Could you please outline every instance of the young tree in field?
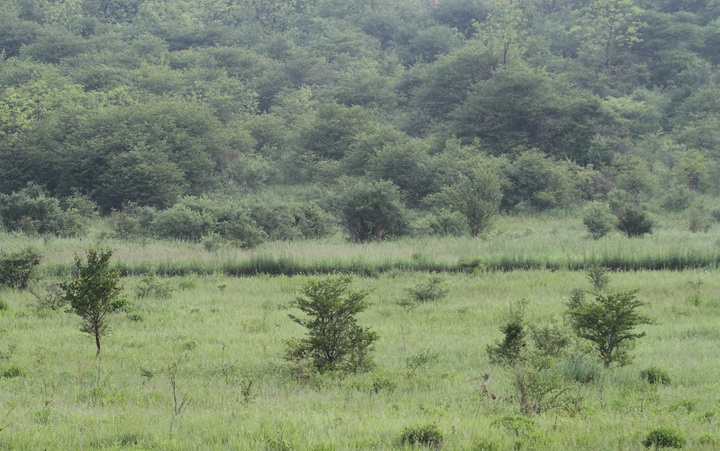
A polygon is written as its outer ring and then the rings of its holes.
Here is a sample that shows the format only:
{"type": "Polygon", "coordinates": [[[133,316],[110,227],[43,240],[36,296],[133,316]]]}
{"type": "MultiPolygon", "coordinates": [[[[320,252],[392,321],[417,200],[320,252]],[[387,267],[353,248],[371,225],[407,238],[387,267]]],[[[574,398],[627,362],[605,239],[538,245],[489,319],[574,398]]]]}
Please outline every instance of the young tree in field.
{"type": "Polygon", "coordinates": [[[499,175],[490,167],[481,167],[471,171],[468,175],[460,174],[454,184],[442,190],[439,197],[443,199],[448,207],[464,216],[472,236],[478,236],[487,230],[492,224],[495,217],[499,212],[499,206],[502,199],[502,189],[499,175]]]}
{"type": "Polygon", "coordinates": [[[567,315],[575,332],[578,336],[594,343],[606,368],[614,361],[622,366],[633,361],[628,354],[627,347],[633,341],[644,336],[644,332],[638,333],[634,332],[635,327],[644,324],[651,324],[650,318],[636,310],[648,304],[637,299],[637,291],[624,291],[605,295],[598,295],[594,301],[587,301],[581,292],[573,295],[568,303],[567,315]]]}
{"type": "Polygon", "coordinates": [[[100,337],[108,333],[108,315],[111,311],[111,303],[118,297],[122,290],[119,280],[119,271],[115,268],[111,268],[109,261],[113,253],[111,250],[105,250],[92,248],[87,251],[87,263],[85,264],[80,256],[76,255],[75,260],[76,271],[71,282],[61,284],[61,288],[64,292],[64,299],[70,303],[72,311],[81,317],[81,331],[94,336],[97,348],[97,356],[101,350],[100,337]]]}
{"type": "Polygon", "coordinates": [[[378,336],[368,328],[358,325],[355,316],[368,308],[369,304],[365,299],[367,291],[354,291],[349,289],[349,285],[352,280],[350,276],[334,276],[321,279],[311,279],[302,286],[299,297],[294,301],[294,305],[308,317],[304,318],[288,315],[293,321],[308,329],[307,338],[288,342],[288,359],[295,360],[309,358],[318,371],[347,369],[357,371],[367,367],[370,361],[369,354],[373,349],[378,336]]]}

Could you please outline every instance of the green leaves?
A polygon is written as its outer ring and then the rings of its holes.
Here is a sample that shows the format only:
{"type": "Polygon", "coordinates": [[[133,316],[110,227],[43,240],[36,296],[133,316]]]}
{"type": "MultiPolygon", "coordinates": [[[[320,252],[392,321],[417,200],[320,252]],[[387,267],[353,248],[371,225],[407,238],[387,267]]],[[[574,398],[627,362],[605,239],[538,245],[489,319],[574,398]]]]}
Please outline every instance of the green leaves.
{"type": "Polygon", "coordinates": [[[575,295],[569,300],[567,313],[575,332],[578,336],[594,343],[606,368],[614,361],[622,366],[633,362],[627,351],[627,346],[635,340],[644,336],[645,332],[639,333],[634,332],[635,327],[644,324],[652,324],[649,317],[636,311],[648,304],[637,299],[637,291],[624,291],[605,295],[598,295],[594,301],[586,301],[583,295],[575,295]]]}
{"type": "Polygon", "coordinates": [[[82,318],[80,331],[95,336],[98,356],[101,350],[100,337],[108,333],[107,315],[112,311],[111,303],[120,295],[122,288],[119,281],[119,271],[115,268],[110,268],[110,261],[113,251],[91,248],[87,252],[87,263],[84,264],[81,257],[76,255],[75,259],[76,273],[71,281],[60,285],[64,293],[64,299],[70,302],[72,311],[82,318]]]}
{"type": "Polygon", "coordinates": [[[378,338],[377,334],[357,324],[355,315],[367,309],[370,305],[365,299],[368,293],[366,290],[354,291],[350,290],[351,276],[334,276],[322,279],[312,279],[306,282],[300,290],[301,296],[294,301],[294,306],[308,316],[300,318],[290,313],[289,318],[309,330],[306,338],[292,343],[292,351],[287,354],[290,360],[309,358],[318,371],[349,369],[356,372],[370,364],[369,354],[374,348],[373,344],[378,338]]]}

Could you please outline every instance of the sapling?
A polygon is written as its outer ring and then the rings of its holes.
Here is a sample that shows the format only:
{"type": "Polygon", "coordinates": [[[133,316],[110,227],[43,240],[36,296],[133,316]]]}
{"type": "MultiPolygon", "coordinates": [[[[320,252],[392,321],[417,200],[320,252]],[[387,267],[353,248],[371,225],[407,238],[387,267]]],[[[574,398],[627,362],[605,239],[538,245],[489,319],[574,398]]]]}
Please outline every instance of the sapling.
{"type": "Polygon", "coordinates": [[[76,270],[72,280],[60,286],[64,293],[64,299],[70,303],[72,311],[81,317],[81,331],[94,336],[97,348],[98,357],[101,351],[100,337],[108,333],[108,316],[112,309],[112,303],[122,292],[117,268],[110,268],[110,259],[114,251],[90,248],[87,252],[87,263],[85,264],[80,256],[76,255],[75,260],[76,270]]]}

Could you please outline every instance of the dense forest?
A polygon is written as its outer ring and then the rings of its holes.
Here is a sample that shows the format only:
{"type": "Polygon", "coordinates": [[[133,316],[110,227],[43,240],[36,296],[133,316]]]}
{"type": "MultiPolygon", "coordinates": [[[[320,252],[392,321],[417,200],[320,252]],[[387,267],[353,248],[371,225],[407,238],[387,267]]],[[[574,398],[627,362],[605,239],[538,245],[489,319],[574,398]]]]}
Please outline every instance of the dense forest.
{"type": "Polygon", "coordinates": [[[597,218],[614,212],[621,224],[629,214],[684,213],[697,230],[719,213],[715,200],[720,193],[720,3],[716,0],[528,0],[515,2],[466,0],[10,0],[0,4],[0,212],[6,229],[71,235],[81,233],[84,219],[95,214],[111,215],[118,234],[198,239],[216,235],[249,247],[266,239],[322,238],[340,224],[358,241],[404,234],[482,234],[498,212],[516,214],[587,205],[597,218]]]}

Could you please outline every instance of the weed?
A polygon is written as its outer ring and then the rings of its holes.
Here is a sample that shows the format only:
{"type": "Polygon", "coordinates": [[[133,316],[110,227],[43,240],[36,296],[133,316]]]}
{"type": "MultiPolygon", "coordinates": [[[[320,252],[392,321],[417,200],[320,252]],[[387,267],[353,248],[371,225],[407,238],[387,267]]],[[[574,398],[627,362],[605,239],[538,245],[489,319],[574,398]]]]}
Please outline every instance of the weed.
{"type": "Polygon", "coordinates": [[[406,290],[413,301],[420,303],[424,303],[437,301],[445,297],[449,291],[441,286],[446,281],[440,275],[432,274],[423,282],[419,283],[413,287],[404,289],[406,290]]]}
{"type": "Polygon", "coordinates": [[[430,349],[423,349],[418,354],[411,356],[406,359],[406,365],[409,370],[409,374],[413,375],[417,369],[423,366],[433,364],[438,362],[440,354],[437,352],[430,349]]]}
{"type": "Polygon", "coordinates": [[[601,266],[595,265],[591,265],[585,269],[585,274],[592,284],[595,292],[600,292],[604,291],[608,284],[609,280],[608,268],[601,266]]]}
{"type": "Polygon", "coordinates": [[[170,436],[172,436],[173,427],[176,420],[184,413],[188,406],[189,402],[187,396],[188,396],[187,392],[181,395],[178,393],[177,378],[178,373],[181,366],[187,357],[180,357],[171,361],[168,366],[168,373],[172,392],[173,404],[173,416],[170,425],[170,436]]]}
{"type": "Polygon", "coordinates": [[[438,448],[442,445],[443,439],[443,433],[438,429],[436,423],[426,425],[404,428],[400,441],[402,445],[419,445],[434,448],[438,448]]]}
{"type": "Polygon", "coordinates": [[[704,434],[699,437],[698,436],[698,441],[701,445],[710,446],[716,446],[718,443],[718,439],[717,441],[716,437],[711,434],[704,434]]]}
{"type": "Polygon", "coordinates": [[[489,439],[483,438],[477,440],[474,445],[470,449],[470,451],[498,451],[499,448],[497,443],[489,439]]]}
{"type": "Polygon", "coordinates": [[[2,377],[7,379],[25,376],[26,374],[25,370],[21,367],[17,365],[12,365],[2,370],[2,377]]]}
{"type": "Polygon", "coordinates": [[[642,442],[642,445],[646,448],[682,448],[685,444],[685,438],[678,432],[670,428],[657,428],[648,433],[648,434],[642,442]]]}
{"type": "Polygon", "coordinates": [[[9,309],[9,304],[4,299],[0,299],[0,311],[8,311],[9,309]]]}
{"type": "Polygon", "coordinates": [[[666,371],[656,366],[652,366],[640,372],[640,378],[646,381],[650,384],[659,384],[665,385],[671,382],[670,378],[666,371]]]}
{"type": "Polygon", "coordinates": [[[241,400],[244,404],[248,404],[254,402],[256,396],[252,392],[252,387],[255,380],[248,378],[241,381],[240,380],[241,400]]]}

